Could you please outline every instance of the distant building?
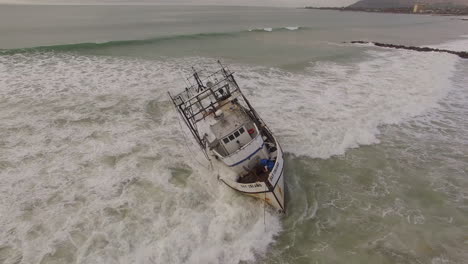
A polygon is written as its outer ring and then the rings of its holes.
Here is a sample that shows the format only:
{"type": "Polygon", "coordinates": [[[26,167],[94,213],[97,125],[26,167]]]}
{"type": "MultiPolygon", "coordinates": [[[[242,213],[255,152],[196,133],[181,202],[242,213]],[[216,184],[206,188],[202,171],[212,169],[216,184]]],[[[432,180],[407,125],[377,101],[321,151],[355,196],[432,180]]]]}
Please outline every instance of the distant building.
{"type": "Polygon", "coordinates": [[[417,3],[414,5],[413,12],[414,13],[420,13],[424,12],[425,8],[425,5],[423,4],[417,3]]]}

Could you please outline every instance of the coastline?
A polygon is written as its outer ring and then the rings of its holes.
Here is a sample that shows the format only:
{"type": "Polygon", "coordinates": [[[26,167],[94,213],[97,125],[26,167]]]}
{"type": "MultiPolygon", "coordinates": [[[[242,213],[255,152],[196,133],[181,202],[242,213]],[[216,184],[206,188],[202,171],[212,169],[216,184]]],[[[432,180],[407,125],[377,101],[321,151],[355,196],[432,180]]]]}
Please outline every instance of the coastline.
{"type": "MultiPolygon", "coordinates": [[[[331,10],[340,11],[355,12],[378,13],[402,14],[423,15],[446,16],[468,16],[468,7],[464,8],[460,8],[456,9],[456,12],[451,12],[442,10],[431,10],[431,12],[419,12],[417,13],[413,12],[413,8],[360,8],[338,7],[305,7],[302,9],[325,10],[331,10]]],[[[468,21],[468,19],[459,19],[461,20],[468,21]]]]}

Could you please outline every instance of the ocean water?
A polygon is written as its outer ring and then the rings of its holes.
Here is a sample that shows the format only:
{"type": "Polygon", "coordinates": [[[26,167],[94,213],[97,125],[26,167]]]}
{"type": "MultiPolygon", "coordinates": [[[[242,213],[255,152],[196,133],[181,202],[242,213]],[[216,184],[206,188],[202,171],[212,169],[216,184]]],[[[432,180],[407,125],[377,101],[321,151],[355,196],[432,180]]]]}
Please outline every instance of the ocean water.
{"type": "Polygon", "coordinates": [[[405,51],[342,43],[351,40],[367,40],[468,50],[468,28],[466,22],[447,17],[354,13],[279,8],[135,6],[0,6],[0,263],[370,263],[465,263],[468,255],[468,61],[449,54],[405,51]],[[184,79],[191,67],[215,69],[218,58],[235,71],[239,84],[279,139],[286,153],[287,214],[279,215],[259,201],[232,191],[217,180],[218,171],[211,171],[202,155],[181,127],[166,93],[185,86],[184,79]]]}

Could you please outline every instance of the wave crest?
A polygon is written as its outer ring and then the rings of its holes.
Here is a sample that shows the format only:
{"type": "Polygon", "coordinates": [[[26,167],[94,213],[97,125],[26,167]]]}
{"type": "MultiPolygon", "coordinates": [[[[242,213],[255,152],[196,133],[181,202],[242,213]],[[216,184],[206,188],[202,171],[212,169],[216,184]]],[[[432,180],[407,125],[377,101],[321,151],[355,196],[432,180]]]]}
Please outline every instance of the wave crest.
{"type": "Polygon", "coordinates": [[[80,50],[84,50],[97,49],[118,46],[126,46],[150,44],[155,44],[163,42],[171,42],[187,40],[208,39],[226,37],[236,37],[247,33],[258,32],[294,31],[304,29],[303,27],[287,27],[271,28],[267,27],[265,28],[255,28],[244,31],[230,32],[217,32],[207,33],[187,34],[167,36],[163,36],[154,38],[135,40],[119,40],[95,42],[76,43],[53,45],[24,48],[10,49],[0,49],[0,55],[10,55],[19,53],[36,52],[42,52],[55,51],[62,52],[80,50]]]}

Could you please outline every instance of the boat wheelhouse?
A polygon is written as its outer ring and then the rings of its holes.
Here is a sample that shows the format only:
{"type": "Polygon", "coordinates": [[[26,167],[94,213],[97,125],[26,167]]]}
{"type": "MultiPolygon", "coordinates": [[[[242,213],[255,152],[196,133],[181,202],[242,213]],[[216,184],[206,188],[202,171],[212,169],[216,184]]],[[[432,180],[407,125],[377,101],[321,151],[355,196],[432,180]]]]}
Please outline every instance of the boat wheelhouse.
{"type": "Polygon", "coordinates": [[[285,210],[283,168],[284,164],[282,149],[270,130],[252,106],[239,87],[232,73],[220,63],[221,69],[202,78],[201,73],[194,70],[189,82],[193,80],[194,84],[187,87],[181,92],[175,95],[169,95],[177,110],[205,155],[210,161],[212,156],[224,166],[235,172],[236,177],[232,177],[220,175],[220,180],[233,189],[240,192],[263,200],[282,212],[285,210]]]}

